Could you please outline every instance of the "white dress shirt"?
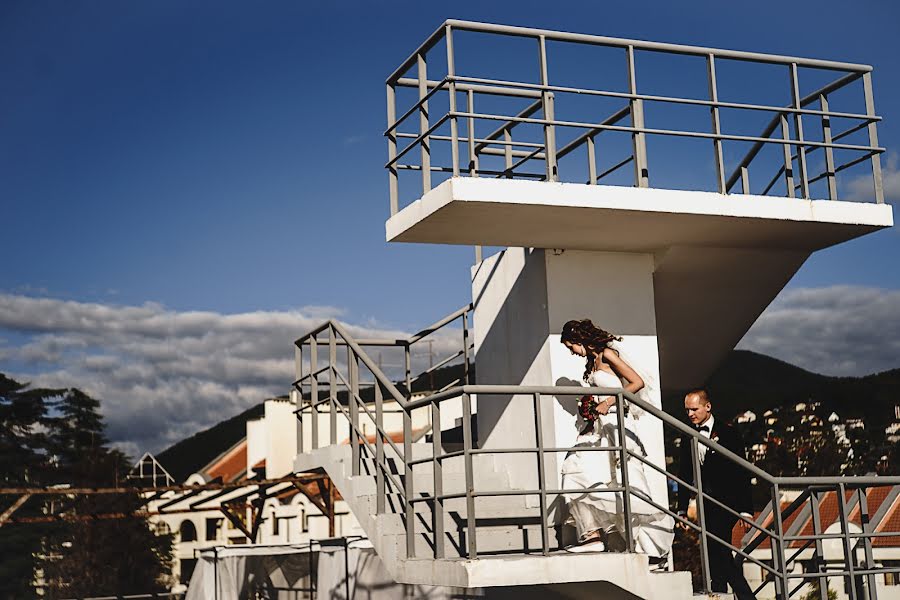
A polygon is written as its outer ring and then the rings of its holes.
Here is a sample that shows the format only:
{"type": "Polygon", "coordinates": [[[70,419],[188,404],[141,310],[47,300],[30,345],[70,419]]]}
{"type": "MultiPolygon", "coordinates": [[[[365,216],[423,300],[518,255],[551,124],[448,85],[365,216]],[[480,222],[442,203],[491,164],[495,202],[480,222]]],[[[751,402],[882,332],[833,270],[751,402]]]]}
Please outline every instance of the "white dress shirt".
{"type": "MultiPolygon", "coordinates": [[[[714,425],[714,418],[712,414],[710,414],[705,422],[699,425],[698,428],[700,435],[706,437],[708,440],[711,436],[711,432],[714,425]]],[[[699,458],[701,465],[704,463],[706,454],[708,447],[703,444],[699,444],[699,458]]]]}

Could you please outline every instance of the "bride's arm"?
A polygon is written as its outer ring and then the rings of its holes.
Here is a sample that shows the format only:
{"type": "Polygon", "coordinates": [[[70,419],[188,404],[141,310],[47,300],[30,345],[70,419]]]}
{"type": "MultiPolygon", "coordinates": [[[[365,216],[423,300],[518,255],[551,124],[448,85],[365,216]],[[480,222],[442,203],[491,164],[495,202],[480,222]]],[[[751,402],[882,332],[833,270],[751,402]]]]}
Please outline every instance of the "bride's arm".
{"type": "Polygon", "coordinates": [[[624,388],[627,392],[635,393],[639,392],[644,386],[644,381],[634,370],[631,366],[622,359],[616,351],[610,348],[605,348],[602,353],[603,359],[614,371],[619,377],[627,382],[624,388]]]}

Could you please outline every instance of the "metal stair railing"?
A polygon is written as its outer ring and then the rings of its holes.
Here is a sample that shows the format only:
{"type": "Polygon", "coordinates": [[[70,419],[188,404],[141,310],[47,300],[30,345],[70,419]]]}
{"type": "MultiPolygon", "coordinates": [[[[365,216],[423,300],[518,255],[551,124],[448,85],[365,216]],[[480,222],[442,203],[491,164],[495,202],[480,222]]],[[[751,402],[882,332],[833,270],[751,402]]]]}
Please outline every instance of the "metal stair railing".
{"type": "Polygon", "coordinates": [[[871,600],[877,597],[876,575],[900,572],[900,568],[878,566],[872,544],[878,538],[900,538],[900,532],[885,531],[879,522],[871,519],[866,507],[866,492],[875,487],[900,486],[900,477],[775,477],[670,415],[622,389],[573,386],[460,385],[417,399],[401,391],[342,325],[331,320],[300,339],[307,342],[327,333],[329,362],[319,368],[316,341],[309,344],[309,372],[298,379],[294,387],[302,391],[298,412],[310,415],[312,448],[319,447],[316,422],[319,406],[329,405],[331,444],[337,444],[337,416],[346,421],[352,453],[351,475],[360,475],[364,458],[373,460],[376,485],[376,514],[402,513],[407,558],[416,558],[416,536],[425,536],[435,559],[446,558],[444,502],[455,499],[465,499],[466,559],[479,558],[476,498],[524,496],[537,497],[541,528],[540,554],[549,555],[553,550],[548,529],[550,500],[568,494],[585,493],[586,489],[559,489],[546,469],[545,458],[553,454],[580,451],[614,452],[618,459],[617,477],[612,485],[587,491],[614,495],[621,499],[626,547],[633,552],[632,498],[642,500],[699,535],[703,588],[710,590],[709,549],[713,543],[734,551],[738,563],[746,561],[759,567],[767,575],[759,589],[773,582],[778,600],[788,600],[811,581],[818,581],[820,590],[827,590],[829,577],[845,579],[851,600],[862,600],[863,590],[871,600]],[[617,431],[626,431],[625,414],[632,404],[676,431],[690,444],[694,484],[689,483],[621,443],[603,447],[558,447],[545,445],[541,404],[557,397],[577,397],[587,394],[616,397],[617,431]],[[489,402],[492,395],[531,397],[535,445],[526,447],[478,448],[472,428],[472,398],[477,394],[479,403],[489,402]],[[758,520],[746,518],[704,489],[700,467],[700,446],[713,450],[769,488],[771,509],[758,520]],[[474,456],[531,453],[536,459],[537,488],[526,489],[478,489],[475,484],[474,456]],[[658,502],[630,484],[626,465],[632,459],[696,494],[697,522],[687,519],[665,504],[658,502]],[[705,519],[711,508],[725,511],[754,531],[746,545],[737,545],[710,532],[705,519]],[[446,404],[457,401],[461,402],[462,450],[443,451],[441,414],[446,404]],[[434,426],[430,456],[413,456],[413,414],[426,409],[434,426]],[[443,463],[462,457],[465,491],[444,494],[443,463]],[[826,533],[819,509],[824,494],[837,492],[839,532],[826,533]],[[393,440],[384,423],[384,401],[395,402],[403,418],[402,446],[393,440]],[[828,540],[839,540],[842,548],[841,564],[832,567],[821,562],[823,544],[828,540]],[[420,465],[430,465],[433,482],[430,493],[414,489],[413,469],[420,465]],[[802,513],[812,515],[813,534],[792,531],[786,522],[802,513]],[[432,524],[417,528],[416,506],[425,502],[431,508],[432,524]],[[806,550],[814,546],[815,571],[795,572],[806,550]],[[341,374],[335,350],[340,342],[348,350],[348,377],[341,374]],[[788,506],[782,508],[783,493],[791,489],[801,492],[788,506]],[[319,375],[329,374],[329,390],[323,394],[319,389],[319,375]],[[402,463],[402,475],[395,476],[390,467],[390,458],[402,463]],[[373,397],[367,400],[360,393],[362,383],[372,386],[373,397]],[[753,554],[770,547],[772,564],[753,554]],[[851,513],[860,517],[860,531],[851,531],[851,513]],[[372,374],[372,382],[360,382],[360,367],[372,374]],[[366,423],[374,428],[374,442],[367,440],[366,423]],[[391,493],[399,499],[397,506],[387,502],[391,493]],[[848,503],[848,494],[857,496],[852,510],[848,503]],[[339,387],[347,391],[342,401],[337,392],[339,387]]]}
{"type": "MultiPolygon", "coordinates": [[[[472,350],[469,322],[472,307],[470,303],[407,338],[398,339],[374,338],[356,340],[336,321],[328,321],[296,340],[295,367],[298,375],[292,386],[300,396],[297,410],[299,448],[304,449],[304,417],[308,425],[311,450],[320,447],[320,414],[327,405],[328,437],[331,445],[338,444],[339,416],[347,427],[352,459],[352,475],[359,475],[363,456],[372,459],[375,472],[377,513],[382,514],[388,506],[387,498],[390,493],[396,494],[405,519],[411,522],[414,517],[412,504],[406,501],[412,494],[412,467],[407,463],[416,434],[420,437],[431,430],[430,426],[414,432],[412,415],[405,408],[413,396],[416,383],[440,369],[461,359],[462,375],[444,386],[449,387],[469,382],[472,350]],[[412,348],[429,336],[457,322],[461,323],[461,347],[417,374],[412,374],[412,348]],[[401,349],[403,356],[403,371],[400,383],[387,376],[377,362],[365,351],[364,347],[388,347],[401,349]],[[393,433],[385,424],[385,415],[392,412],[384,407],[385,401],[395,403],[402,420],[402,448],[393,440],[393,433]],[[388,463],[391,458],[405,464],[403,474],[398,477],[390,470],[388,463]],[[327,335],[327,361],[319,361],[320,345],[319,336],[327,335]],[[338,358],[338,348],[346,349],[345,376],[338,358]],[[360,365],[373,377],[368,382],[360,379],[360,365]],[[365,428],[366,423],[374,430],[374,442],[369,442],[365,428]],[[304,374],[304,350],[309,366],[304,374]],[[365,392],[371,392],[371,398],[362,397],[365,392]]],[[[409,544],[413,544],[413,534],[409,534],[409,544]]]]}

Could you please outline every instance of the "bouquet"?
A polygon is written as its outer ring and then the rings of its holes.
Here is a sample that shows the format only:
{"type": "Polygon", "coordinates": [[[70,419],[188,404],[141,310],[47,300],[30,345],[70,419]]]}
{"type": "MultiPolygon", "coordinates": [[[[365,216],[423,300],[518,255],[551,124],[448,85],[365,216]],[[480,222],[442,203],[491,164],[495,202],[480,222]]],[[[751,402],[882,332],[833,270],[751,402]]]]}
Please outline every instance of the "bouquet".
{"type": "Polygon", "coordinates": [[[600,403],[600,399],[595,396],[589,395],[583,395],[579,401],[579,414],[587,423],[591,424],[595,422],[599,415],[597,411],[597,408],[600,403]]]}

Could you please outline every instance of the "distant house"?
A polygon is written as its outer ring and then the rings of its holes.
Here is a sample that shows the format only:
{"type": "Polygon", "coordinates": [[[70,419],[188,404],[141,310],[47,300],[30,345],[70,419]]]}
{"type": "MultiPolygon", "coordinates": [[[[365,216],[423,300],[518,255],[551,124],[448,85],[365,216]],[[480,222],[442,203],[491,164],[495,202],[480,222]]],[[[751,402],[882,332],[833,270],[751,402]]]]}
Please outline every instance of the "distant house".
{"type": "MultiPolygon", "coordinates": [[[[900,487],[885,486],[869,489],[865,495],[868,520],[874,524],[875,533],[900,531],[900,487]]],[[[900,568],[900,535],[886,535],[871,538],[872,553],[876,562],[883,567],[900,568]]],[[[819,512],[822,531],[829,534],[842,533],[837,493],[833,491],[821,495],[819,512]]],[[[788,543],[785,554],[788,559],[794,556],[792,574],[817,572],[814,558],[815,544],[804,549],[805,541],[795,540],[788,543]]],[[[801,508],[784,519],[783,527],[786,536],[809,536],[814,534],[813,516],[808,501],[801,508]]],[[[900,576],[896,573],[881,573],[876,576],[877,596],[884,600],[900,600],[900,576]]],[[[822,541],[822,555],[826,569],[829,564],[836,569],[843,565],[843,540],[836,538],[822,541]]],[[[858,493],[847,491],[848,531],[860,533],[862,519],[858,493]]],[[[761,584],[767,575],[763,568],[745,560],[744,572],[753,590],[761,584]]],[[[750,555],[764,564],[772,564],[773,556],[770,538],[766,538],[750,555]]],[[[837,600],[849,598],[847,582],[842,576],[829,577],[828,586],[837,593],[837,600]]],[[[756,530],[745,533],[736,526],[732,533],[732,544],[738,547],[746,546],[757,534],[756,530]]],[[[756,515],[756,523],[765,528],[773,528],[773,515],[770,506],[756,515]]],[[[774,584],[768,583],[757,596],[761,600],[775,597],[774,584]]],[[[795,494],[782,497],[780,509],[784,512],[796,498],[795,494]]],[[[795,596],[799,598],[811,589],[810,582],[795,596]]],[[[862,553],[862,543],[858,552],[862,553]]]]}
{"type": "MultiPolygon", "coordinates": [[[[258,488],[253,481],[280,478],[294,474],[294,456],[299,452],[310,451],[311,423],[308,417],[299,424],[295,414],[296,398],[292,396],[265,400],[263,417],[246,421],[246,435],[188,477],[184,483],[188,485],[240,482],[248,484],[227,491],[171,492],[160,495],[147,505],[150,512],[169,511],[174,513],[154,516],[150,519],[161,529],[167,528],[175,533],[173,574],[180,584],[172,591],[183,591],[189,582],[201,550],[227,545],[251,543],[246,534],[225,515],[225,511],[236,514],[244,526],[250,521],[250,509],[242,506],[243,512],[229,508],[236,503],[243,505],[248,494],[258,488]]],[[[261,545],[296,544],[330,537],[328,519],[307,496],[289,484],[283,484],[283,492],[266,499],[263,509],[263,519],[255,543],[261,545]]],[[[365,534],[341,497],[335,491],[335,536],[360,536],[365,534]]],[[[384,401],[384,425],[394,443],[403,443],[402,413],[394,402],[384,401]]],[[[424,442],[431,428],[429,411],[420,411],[421,415],[412,423],[412,442],[424,442]]],[[[320,406],[317,419],[319,439],[328,442],[331,414],[326,406],[320,406]]],[[[340,415],[341,422],[339,443],[349,443],[346,434],[346,423],[340,415]]],[[[369,443],[374,442],[374,433],[364,432],[369,443]]],[[[412,395],[414,399],[429,392],[412,395]]],[[[442,418],[455,418],[449,413],[442,418]]],[[[320,490],[315,483],[313,491],[320,490]]]]}
{"type": "MultiPolygon", "coordinates": [[[[180,492],[165,493],[148,504],[149,512],[169,511],[173,513],[150,517],[160,530],[167,528],[175,533],[173,574],[180,584],[173,591],[185,590],[193,572],[199,551],[217,546],[248,543],[247,535],[223,514],[230,504],[242,504],[248,492],[256,490],[253,480],[273,479],[292,474],[293,460],[296,453],[297,429],[293,402],[285,398],[266,400],[263,417],[246,422],[246,436],[234,444],[187,478],[184,484],[226,483],[247,481],[247,485],[226,491],[180,492]]],[[[284,492],[267,499],[263,509],[263,520],[256,540],[258,544],[298,543],[328,537],[328,519],[305,495],[292,486],[284,485],[284,492]]],[[[335,535],[356,535],[361,533],[359,526],[339,496],[335,505],[335,535]]],[[[232,511],[245,523],[249,520],[249,510],[232,511]]]]}

